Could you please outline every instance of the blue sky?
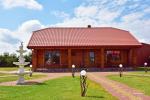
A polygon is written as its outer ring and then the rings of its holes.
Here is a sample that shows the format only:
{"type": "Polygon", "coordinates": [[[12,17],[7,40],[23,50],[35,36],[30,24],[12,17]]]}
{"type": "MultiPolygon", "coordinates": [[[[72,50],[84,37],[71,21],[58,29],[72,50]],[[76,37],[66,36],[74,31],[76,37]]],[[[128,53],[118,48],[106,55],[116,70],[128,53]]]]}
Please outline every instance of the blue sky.
{"type": "MultiPolygon", "coordinates": [[[[72,12],[73,12],[75,7],[79,6],[82,2],[82,0],[37,0],[38,3],[43,6],[42,10],[36,10],[28,9],[25,7],[19,7],[7,8],[3,8],[2,4],[1,6],[2,8],[0,10],[0,23],[1,21],[0,26],[1,28],[16,29],[16,27],[23,23],[24,22],[28,20],[30,20],[34,19],[38,20],[44,24],[54,24],[61,21],[62,19],[58,17],[56,17],[53,13],[53,12],[58,11],[65,11],[66,13],[73,14],[72,12]]],[[[13,1],[15,0],[11,0],[9,1],[13,1]]],[[[25,0],[27,1],[29,0],[25,0]]]]}
{"type": "Polygon", "coordinates": [[[85,27],[89,24],[91,24],[94,28],[94,26],[99,27],[114,27],[122,29],[129,31],[141,42],[143,42],[150,43],[150,8],[150,1],[148,0],[0,0],[0,53],[5,52],[15,52],[15,51],[18,46],[20,41],[24,42],[25,46],[27,45],[29,40],[32,33],[32,31],[39,29],[53,26],[54,27],[85,27]]]}

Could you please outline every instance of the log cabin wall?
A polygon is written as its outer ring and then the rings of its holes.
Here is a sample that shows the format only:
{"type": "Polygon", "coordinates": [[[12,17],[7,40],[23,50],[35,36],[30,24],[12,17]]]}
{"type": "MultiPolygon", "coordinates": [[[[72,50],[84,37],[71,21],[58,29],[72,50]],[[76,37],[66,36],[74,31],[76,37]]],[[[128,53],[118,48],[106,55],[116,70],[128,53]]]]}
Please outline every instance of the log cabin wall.
{"type": "Polygon", "coordinates": [[[134,48],[133,51],[133,55],[132,56],[133,60],[132,58],[133,63],[133,65],[132,63],[133,67],[137,67],[137,48],[134,48]]]}
{"type": "Polygon", "coordinates": [[[84,67],[89,68],[101,68],[114,67],[119,65],[120,63],[127,67],[128,66],[132,66],[136,64],[136,49],[132,48],[133,49],[123,49],[105,48],[86,49],[84,48],[77,49],[73,49],[69,48],[71,49],[40,49],[36,50],[36,49],[32,51],[33,55],[32,56],[32,63],[34,68],[32,69],[41,68],[71,68],[71,65],[74,64],[76,65],[76,68],[80,68],[84,67]],[[60,64],[56,66],[54,65],[49,66],[45,65],[45,52],[48,51],[54,51],[56,50],[60,52],[60,64]],[[106,61],[106,51],[109,50],[116,50],[120,51],[120,55],[121,59],[119,61],[108,63],[106,61]],[[94,63],[91,63],[90,60],[90,53],[91,51],[94,52],[95,57],[94,59],[94,63]],[[70,53],[70,58],[69,55],[69,51],[70,53]],[[70,66],[69,64],[70,62],[70,66]]]}
{"type": "Polygon", "coordinates": [[[68,54],[67,50],[60,50],[60,64],[61,66],[59,67],[63,68],[67,68],[68,66],[68,61],[67,56],[68,58],[68,54]]]}
{"type": "Polygon", "coordinates": [[[149,67],[150,65],[150,44],[142,43],[142,47],[140,48],[138,48],[137,55],[137,64],[140,66],[144,66],[144,63],[147,62],[149,67]]]}
{"type": "Polygon", "coordinates": [[[131,48],[128,53],[128,66],[132,67],[136,67],[138,65],[137,62],[137,52],[138,48],[131,48]]]}
{"type": "Polygon", "coordinates": [[[76,69],[77,68],[83,67],[82,66],[84,62],[82,58],[83,58],[82,50],[78,50],[74,49],[71,51],[71,56],[72,64],[75,64],[76,65],[76,69]]]}
{"type": "MultiPolygon", "coordinates": [[[[121,50],[121,59],[120,63],[123,64],[126,68],[128,65],[128,50],[121,50]]],[[[119,63],[118,64],[119,66],[119,63]]]]}
{"type": "Polygon", "coordinates": [[[37,50],[35,49],[33,50],[32,51],[32,70],[35,71],[37,67],[37,50]]]}
{"type": "Polygon", "coordinates": [[[37,62],[38,66],[36,67],[40,68],[44,68],[44,50],[42,49],[40,50],[38,50],[37,53],[38,53],[37,58],[37,62]]]}
{"type": "Polygon", "coordinates": [[[85,52],[84,56],[85,55],[84,59],[85,61],[85,67],[89,68],[93,67],[97,68],[95,67],[100,67],[101,65],[101,54],[100,50],[97,49],[93,50],[95,49],[91,49],[89,50],[85,50],[84,54],[85,52]],[[90,62],[90,52],[94,52],[94,57],[95,55],[94,59],[94,62],[90,62]]]}
{"type": "Polygon", "coordinates": [[[101,50],[100,49],[96,50],[95,51],[95,65],[93,66],[98,67],[100,68],[101,66],[102,61],[100,60],[102,60],[101,57],[101,50]]]}
{"type": "Polygon", "coordinates": [[[80,49],[82,50],[77,49],[73,49],[71,55],[72,53],[71,57],[72,57],[71,61],[72,59],[72,64],[75,64],[77,68],[80,68],[85,67],[83,68],[87,67],[86,68],[96,67],[100,67],[101,65],[101,60],[100,55],[101,57],[100,50],[96,50],[92,49],[94,50],[84,49],[80,49]],[[90,60],[90,55],[89,54],[91,51],[94,52],[95,57],[94,58],[94,63],[91,63],[90,60]]]}
{"type": "Polygon", "coordinates": [[[89,62],[89,51],[90,50],[86,49],[84,51],[84,56],[85,60],[84,58],[85,67],[88,67],[90,63],[89,62]]]}

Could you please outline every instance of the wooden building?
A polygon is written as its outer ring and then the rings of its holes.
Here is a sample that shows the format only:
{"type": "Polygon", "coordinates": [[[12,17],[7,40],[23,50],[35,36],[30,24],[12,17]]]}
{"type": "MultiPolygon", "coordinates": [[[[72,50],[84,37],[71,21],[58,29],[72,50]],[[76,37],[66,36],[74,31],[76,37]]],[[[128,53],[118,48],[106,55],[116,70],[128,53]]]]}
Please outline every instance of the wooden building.
{"type": "Polygon", "coordinates": [[[27,47],[32,50],[32,62],[33,68],[34,70],[38,68],[44,68],[48,69],[59,68],[63,69],[64,68],[71,68],[72,64],[76,65],[76,68],[107,68],[111,67],[116,68],[120,63],[124,65],[124,67],[135,67],[137,64],[137,49],[142,46],[141,45],[131,34],[130,32],[123,30],[115,28],[109,27],[95,27],[87,26],[89,27],[81,28],[64,28],[60,27],[54,28],[47,28],[35,31],[34,31],[27,47]]]}
{"type": "Polygon", "coordinates": [[[141,42],[142,46],[138,49],[137,54],[137,63],[138,61],[137,65],[140,67],[143,66],[145,62],[147,62],[149,67],[150,67],[150,44],[142,43],[141,42]]]}

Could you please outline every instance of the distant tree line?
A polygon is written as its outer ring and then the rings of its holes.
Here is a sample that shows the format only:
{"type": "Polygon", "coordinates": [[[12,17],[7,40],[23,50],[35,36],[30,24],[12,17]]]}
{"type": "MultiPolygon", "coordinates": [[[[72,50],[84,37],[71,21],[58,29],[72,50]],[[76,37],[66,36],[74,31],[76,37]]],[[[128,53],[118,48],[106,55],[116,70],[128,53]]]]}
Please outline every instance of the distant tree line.
{"type": "MultiPolygon", "coordinates": [[[[14,62],[18,62],[18,60],[19,56],[17,54],[13,53],[9,54],[8,52],[4,52],[4,53],[0,55],[0,67],[12,67],[17,66],[12,63],[14,62]]],[[[30,51],[28,54],[24,55],[25,61],[27,62],[31,62],[31,57],[32,55],[30,51]]]]}

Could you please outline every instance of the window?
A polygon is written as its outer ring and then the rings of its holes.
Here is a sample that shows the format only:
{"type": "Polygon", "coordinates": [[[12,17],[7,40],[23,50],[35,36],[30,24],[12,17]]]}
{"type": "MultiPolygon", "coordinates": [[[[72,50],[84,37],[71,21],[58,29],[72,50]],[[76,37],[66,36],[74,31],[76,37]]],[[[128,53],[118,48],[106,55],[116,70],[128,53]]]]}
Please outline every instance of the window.
{"type": "Polygon", "coordinates": [[[120,61],[121,60],[120,51],[114,50],[110,50],[106,51],[106,56],[107,60],[106,58],[107,62],[114,61],[115,62],[116,61],[120,61]]]}
{"type": "Polygon", "coordinates": [[[90,58],[90,63],[94,63],[95,61],[95,53],[94,52],[90,52],[89,54],[90,58]]]}
{"type": "Polygon", "coordinates": [[[47,65],[56,64],[60,64],[60,52],[58,51],[49,51],[45,52],[45,64],[47,65]]]}

